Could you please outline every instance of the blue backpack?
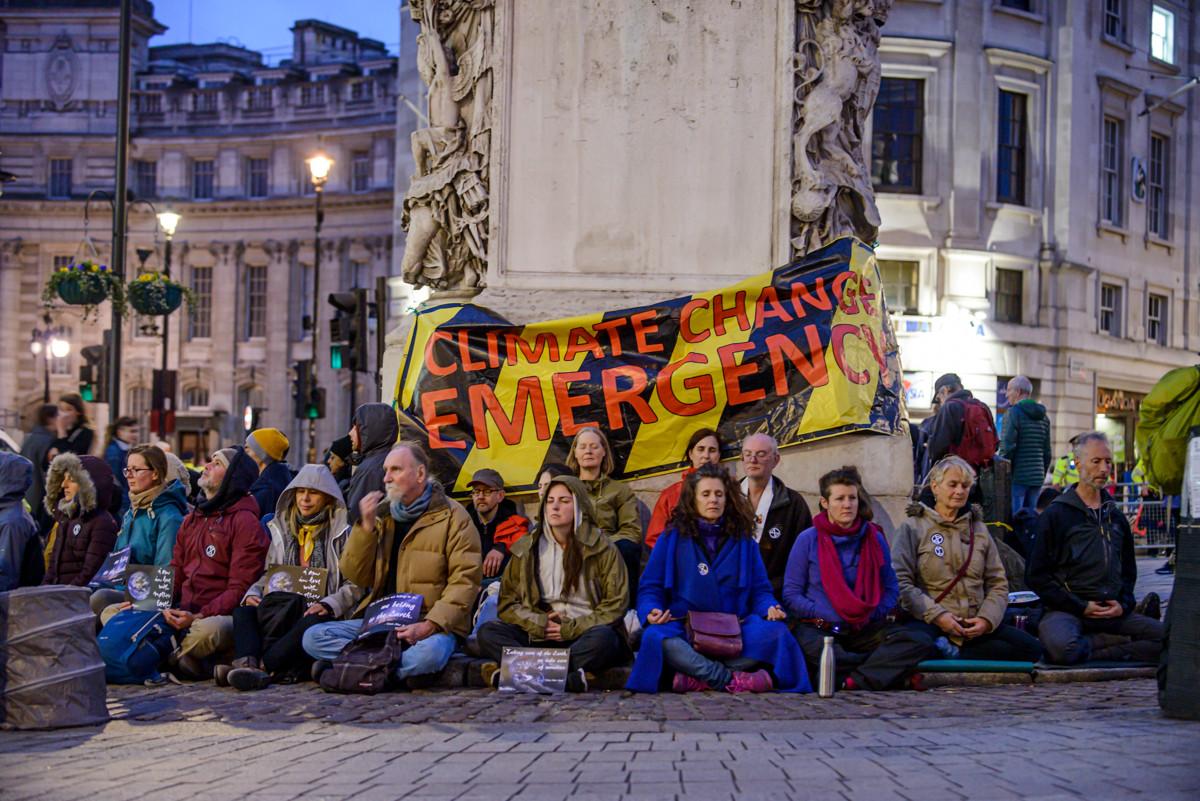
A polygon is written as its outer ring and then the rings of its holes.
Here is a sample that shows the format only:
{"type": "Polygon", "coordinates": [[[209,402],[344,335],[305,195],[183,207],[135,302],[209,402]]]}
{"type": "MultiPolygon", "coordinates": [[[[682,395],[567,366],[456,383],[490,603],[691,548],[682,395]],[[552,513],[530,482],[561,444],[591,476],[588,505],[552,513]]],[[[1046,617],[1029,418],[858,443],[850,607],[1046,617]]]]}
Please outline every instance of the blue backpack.
{"type": "Polygon", "coordinates": [[[174,649],[176,631],[164,620],[161,612],[155,611],[127,609],[120,612],[108,621],[98,636],[100,653],[105,665],[106,681],[112,684],[141,684],[149,680],[160,680],[158,667],[174,649]]]}

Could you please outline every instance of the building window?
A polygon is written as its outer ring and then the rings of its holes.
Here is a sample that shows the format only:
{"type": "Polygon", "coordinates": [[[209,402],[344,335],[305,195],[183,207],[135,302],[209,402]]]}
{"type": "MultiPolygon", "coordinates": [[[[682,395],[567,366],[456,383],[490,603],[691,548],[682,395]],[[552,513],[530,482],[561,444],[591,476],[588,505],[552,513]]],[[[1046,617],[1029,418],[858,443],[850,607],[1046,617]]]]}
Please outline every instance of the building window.
{"type": "Polygon", "coordinates": [[[1023,271],[1019,270],[998,268],[995,275],[995,318],[998,322],[1022,324],[1023,286],[1023,271]]]}
{"type": "Polygon", "coordinates": [[[210,199],[214,198],[214,161],[210,159],[192,160],[192,198],[197,200],[210,199]]]}
{"type": "Polygon", "coordinates": [[[49,159],[49,175],[48,196],[52,198],[70,198],[72,189],[72,159],[66,158],[49,159]]]}
{"type": "Polygon", "coordinates": [[[1148,230],[1152,234],[1164,240],[1169,238],[1168,211],[1169,139],[1163,136],[1151,135],[1150,140],[1147,198],[1148,230]]]}
{"type": "Polygon", "coordinates": [[[1103,32],[1106,37],[1124,43],[1126,28],[1124,14],[1124,0],[1104,0],[1104,9],[1103,32]]]}
{"type": "Polygon", "coordinates": [[[189,339],[207,339],[211,337],[212,281],[212,267],[193,267],[191,271],[191,288],[193,292],[193,299],[188,303],[189,313],[189,322],[188,331],[189,339]]]}
{"type": "Polygon", "coordinates": [[[300,107],[310,107],[323,105],[325,101],[325,88],[324,84],[316,83],[307,83],[300,86],[300,107]]]}
{"type": "Polygon", "coordinates": [[[999,4],[1001,7],[1028,12],[1033,12],[1033,0],[999,0],[999,4]]]}
{"type": "Polygon", "coordinates": [[[137,197],[151,199],[156,197],[157,185],[157,178],[156,161],[138,160],[134,162],[134,174],[133,179],[134,191],[137,197]]]}
{"type": "Polygon", "coordinates": [[[134,104],[136,112],[144,114],[162,114],[162,95],[158,93],[141,93],[134,96],[134,104]]]}
{"type": "Polygon", "coordinates": [[[919,263],[915,261],[881,260],[877,260],[886,304],[890,313],[901,314],[916,314],[918,309],[919,263]]]}
{"type": "Polygon", "coordinates": [[[184,391],[183,400],[183,408],[187,410],[208,408],[209,404],[209,390],[205,387],[199,387],[195,386],[189,388],[184,391]]]}
{"type": "Polygon", "coordinates": [[[357,192],[367,192],[370,188],[370,168],[371,166],[369,153],[365,151],[355,151],[352,155],[352,191],[357,192]]]}
{"type": "Polygon", "coordinates": [[[923,80],[883,77],[881,81],[879,93],[873,114],[872,147],[872,179],[875,191],[919,194],[922,190],[923,104],[923,80]]]}
{"type": "Polygon", "coordinates": [[[192,97],[192,109],[193,113],[207,115],[218,113],[219,103],[219,90],[206,90],[193,92],[192,97]]]}
{"type": "Polygon", "coordinates": [[[1026,193],[1027,118],[1026,109],[1027,97],[1023,94],[1001,90],[999,94],[997,165],[997,202],[1025,205],[1026,193]]]}
{"type": "Polygon", "coordinates": [[[1102,183],[1101,208],[1101,220],[1114,225],[1122,225],[1124,201],[1122,185],[1123,181],[1123,121],[1105,117],[1103,123],[1101,150],[1102,157],[1101,174],[1102,183]]]}
{"type": "Polygon", "coordinates": [[[268,194],[269,161],[265,158],[247,158],[246,163],[247,174],[246,181],[246,192],[249,197],[256,198],[265,198],[268,194]]]}
{"type": "Polygon", "coordinates": [[[1162,345],[1167,345],[1167,319],[1168,301],[1166,296],[1149,294],[1147,305],[1147,340],[1162,345]]]}
{"type": "Polygon", "coordinates": [[[1100,331],[1115,337],[1121,337],[1122,287],[1115,285],[1102,283],[1100,291],[1100,331]]]}
{"type": "Polygon", "coordinates": [[[1169,64],[1175,64],[1174,43],[1174,29],[1175,17],[1174,13],[1158,5],[1152,5],[1151,20],[1150,51],[1153,58],[1169,64]]]}
{"type": "Polygon", "coordinates": [[[73,256],[65,255],[55,255],[53,258],[53,269],[56,271],[67,268],[74,260],[73,256]]]}
{"type": "Polygon", "coordinates": [[[251,88],[247,91],[247,110],[255,111],[258,110],[270,110],[273,106],[273,89],[269,86],[259,86],[251,88]]]}
{"type": "Polygon", "coordinates": [[[350,88],[350,101],[367,101],[373,99],[374,95],[374,82],[370,79],[353,82],[350,88]]]}
{"type": "Polygon", "coordinates": [[[264,338],[266,334],[267,267],[263,266],[246,266],[246,299],[245,338],[264,338]]]}

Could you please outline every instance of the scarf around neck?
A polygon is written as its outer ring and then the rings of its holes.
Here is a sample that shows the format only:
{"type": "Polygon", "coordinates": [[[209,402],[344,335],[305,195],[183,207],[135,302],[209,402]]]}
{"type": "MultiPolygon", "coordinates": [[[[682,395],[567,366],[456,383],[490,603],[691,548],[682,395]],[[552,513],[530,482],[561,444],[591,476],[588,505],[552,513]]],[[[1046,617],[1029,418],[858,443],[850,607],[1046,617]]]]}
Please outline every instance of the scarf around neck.
{"type": "Polygon", "coordinates": [[[813,520],[817,533],[818,559],[822,585],[833,609],[851,628],[860,629],[868,622],[878,606],[883,592],[882,572],[883,564],[883,552],[878,539],[878,526],[858,518],[852,528],[843,529],[828,518],[823,510],[813,520]],[[853,590],[848,586],[841,561],[833,538],[851,536],[861,531],[862,535],[858,548],[858,569],[853,590]]]}
{"type": "Polygon", "coordinates": [[[296,512],[293,519],[294,540],[290,545],[296,548],[296,554],[289,553],[293,548],[288,548],[288,557],[292,559],[302,567],[325,567],[323,552],[317,546],[328,522],[330,510],[328,506],[315,514],[305,517],[296,512]]]}
{"type": "Polygon", "coordinates": [[[399,500],[392,501],[389,506],[391,515],[395,521],[404,524],[410,524],[423,515],[428,508],[432,497],[433,483],[430,481],[426,483],[425,488],[420,497],[415,500],[412,504],[408,505],[399,500]]]}
{"type": "Polygon", "coordinates": [[[132,507],[136,510],[146,510],[150,509],[157,498],[166,488],[166,481],[153,486],[149,489],[142,492],[135,492],[131,490],[129,493],[129,499],[132,507]]]}

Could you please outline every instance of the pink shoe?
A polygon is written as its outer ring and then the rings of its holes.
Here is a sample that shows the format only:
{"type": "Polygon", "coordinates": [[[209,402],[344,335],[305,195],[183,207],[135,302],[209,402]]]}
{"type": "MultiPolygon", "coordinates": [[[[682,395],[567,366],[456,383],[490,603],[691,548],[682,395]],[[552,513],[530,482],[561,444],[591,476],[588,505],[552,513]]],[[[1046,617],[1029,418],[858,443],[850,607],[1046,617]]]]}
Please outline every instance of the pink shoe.
{"type": "Polygon", "coordinates": [[[697,692],[706,691],[710,689],[705,682],[677,671],[673,680],[672,687],[672,691],[678,693],[697,692]]]}
{"type": "Polygon", "coordinates": [[[733,673],[732,679],[725,689],[732,693],[741,693],[745,692],[756,693],[771,692],[774,688],[773,681],[767,671],[761,669],[752,673],[737,671],[733,673]]]}

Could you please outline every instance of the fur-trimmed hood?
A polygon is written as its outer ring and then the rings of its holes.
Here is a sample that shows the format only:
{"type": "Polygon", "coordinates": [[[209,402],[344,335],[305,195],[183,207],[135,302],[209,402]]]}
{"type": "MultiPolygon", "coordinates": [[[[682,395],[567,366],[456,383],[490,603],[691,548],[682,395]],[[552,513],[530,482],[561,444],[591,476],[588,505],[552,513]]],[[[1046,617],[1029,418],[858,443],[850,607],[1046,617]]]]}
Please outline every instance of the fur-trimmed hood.
{"type": "MultiPolygon", "coordinates": [[[[923,503],[914,501],[908,504],[905,511],[907,516],[913,518],[921,518],[927,516],[939,522],[944,522],[936,511],[923,503]]],[[[961,512],[955,520],[950,522],[957,523],[969,515],[970,523],[983,522],[984,518],[982,507],[978,504],[970,504],[965,511],[961,512]]]]}
{"type": "Polygon", "coordinates": [[[77,494],[79,517],[89,516],[98,509],[108,511],[114,488],[115,478],[111,468],[101,459],[89,455],[79,456],[72,453],[63,453],[55,457],[47,473],[44,507],[51,516],[60,515],[58,505],[63,496],[63,480],[68,475],[80,486],[77,494]]]}

